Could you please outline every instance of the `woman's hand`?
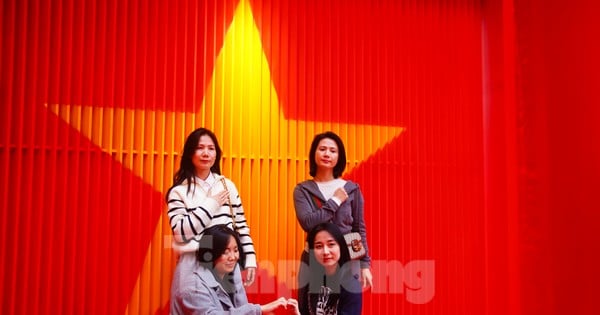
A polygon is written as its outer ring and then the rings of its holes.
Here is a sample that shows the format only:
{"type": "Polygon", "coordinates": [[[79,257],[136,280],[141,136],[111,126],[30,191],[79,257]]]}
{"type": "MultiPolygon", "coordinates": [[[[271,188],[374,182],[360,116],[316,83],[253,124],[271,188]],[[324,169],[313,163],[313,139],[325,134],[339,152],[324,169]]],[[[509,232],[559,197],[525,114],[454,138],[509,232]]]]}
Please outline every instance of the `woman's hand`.
{"type": "Polygon", "coordinates": [[[292,313],[298,315],[300,315],[298,304],[297,300],[291,298],[289,299],[282,297],[278,298],[278,299],[267,304],[261,305],[261,309],[262,313],[268,313],[273,312],[277,309],[281,307],[288,310],[292,313]]]}
{"type": "Polygon", "coordinates": [[[344,202],[348,197],[346,190],[342,187],[335,189],[333,196],[339,199],[341,201],[339,202],[344,202]]]}
{"type": "Polygon", "coordinates": [[[296,299],[290,298],[286,301],[288,302],[288,306],[287,308],[290,312],[288,313],[292,313],[296,315],[300,315],[299,307],[298,302],[296,299]]]}
{"type": "Polygon", "coordinates": [[[365,269],[361,269],[361,275],[360,279],[363,288],[370,287],[372,287],[372,276],[371,272],[369,268],[363,268],[365,269]]]}
{"type": "Polygon", "coordinates": [[[248,267],[246,270],[246,276],[243,284],[247,287],[251,285],[255,281],[256,269],[255,267],[248,267]]]}
{"type": "Polygon", "coordinates": [[[212,198],[217,201],[217,203],[221,206],[225,204],[229,199],[229,195],[230,195],[229,191],[226,191],[224,190],[214,194],[213,195],[210,191],[209,193],[209,197],[212,198]]]}

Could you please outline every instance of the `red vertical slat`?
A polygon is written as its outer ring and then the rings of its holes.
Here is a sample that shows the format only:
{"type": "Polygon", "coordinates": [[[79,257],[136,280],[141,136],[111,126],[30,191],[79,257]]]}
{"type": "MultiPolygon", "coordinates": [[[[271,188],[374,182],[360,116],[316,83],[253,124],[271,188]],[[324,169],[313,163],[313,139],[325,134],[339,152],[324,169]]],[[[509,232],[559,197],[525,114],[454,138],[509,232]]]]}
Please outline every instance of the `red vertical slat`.
{"type": "Polygon", "coordinates": [[[512,285],[508,282],[508,261],[514,258],[513,252],[509,251],[508,242],[508,227],[507,210],[509,206],[506,200],[508,185],[506,180],[507,162],[504,146],[515,146],[503,133],[506,127],[504,107],[512,105],[506,104],[505,96],[502,91],[504,84],[510,84],[510,80],[506,82],[501,70],[506,66],[503,62],[503,12],[502,1],[491,1],[484,4],[484,27],[483,31],[484,41],[483,47],[485,62],[483,66],[483,145],[484,181],[484,211],[486,246],[486,271],[485,275],[486,287],[487,314],[505,314],[510,313],[514,310],[512,285]]]}
{"type": "MultiPolygon", "coordinates": [[[[11,104],[17,104],[13,118],[16,127],[11,135],[14,142],[14,158],[10,164],[11,169],[23,171],[23,174],[17,173],[14,177],[13,187],[16,188],[15,194],[9,198],[14,201],[14,215],[9,218],[13,234],[9,239],[18,240],[7,256],[11,261],[13,267],[8,270],[17,270],[21,267],[28,271],[31,263],[27,259],[30,239],[32,231],[31,223],[27,220],[29,216],[27,205],[29,198],[26,187],[28,185],[26,165],[24,162],[26,157],[25,151],[30,149],[31,143],[25,144],[24,139],[25,128],[21,128],[26,120],[25,74],[27,50],[27,42],[24,35],[28,32],[27,20],[28,12],[28,3],[16,3],[15,26],[15,33],[22,36],[15,39],[14,72],[13,94],[11,104]]],[[[27,282],[22,281],[18,272],[13,272],[9,277],[10,302],[9,313],[14,312],[26,303],[27,282]]]]}
{"type": "MultiPolygon", "coordinates": [[[[34,82],[26,84],[23,110],[29,107],[26,123],[33,126],[40,126],[40,113],[41,106],[36,102],[39,100],[38,93],[44,91],[38,87],[44,83],[38,78],[40,43],[42,42],[39,36],[40,10],[39,6],[35,5],[28,8],[27,37],[34,40],[27,41],[25,60],[27,61],[23,71],[25,80],[34,82]]],[[[23,274],[21,279],[29,290],[36,287],[41,276],[43,267],[39,263],[42,259],[41,250],[46,243],[42,235],[43,226],[41,220],[41,216],[34,215],[34,211],[26,211],[28,217],[24,220],[31,230],[27,235],[31,238],[23,245],[26,256],[23,261],[30,271],[23,274]]],[[[27,131],[24,142],[29,144],[24,163],[25,168],[21,175],[27,185],[23,187],[25,192],[32,192],[36,190],[43,174],[40,163],[44,152],[41,148],[41,137],[31,128],[26,128],[27,131]]],[[[46,203],[38,198],[29,198],[21,205],[23,209],[43,209],[46,203]]],[[[30,311],[34,313],[39,313],[39,290],[37,290],[30,295],[30,299],[37,302],[29,307],[30,311]]]]}
{"type": "MultiPolygon", "coordinates": [[[[88,106],[97,104],[97,100],[94,96],[94,89],[98,83],[96,79],[101,76],[101,72],[94,71],[100,61],[97,42],[98,22],[99,18],[97,8],[100,4],[95,1],[83,3],[80,10],[81,22],[80,27],[82,31],[79,37],[81,47],[80,52],[81,56],[80,67],[81,94],[77,105],[88,106]],[[93,64],[86,64],[85,59],[94,60],[93,64]]],[[[77,248],[86,249],[76,256],[75,264],[85,266],[91,270],[86,276],[85,284],[74,288],[75,301],[77,301],[74,312],[78,315],[94,308],[93,302],[85,300],[95,289],[97,273],[97,262],[88,255],[86,251],[94,252],[92,238],[95,234],[95,223],[90,215],[91,211],[83,211],[79,210],[76,214],[79,222],[94,222],[88,225],[77,234],[77,248]]],[[[79,169],[82,176],[78,188],[80,192],[79,209],[92,209],[98,204],[95,200],[97,194],[93,187],[94,179],[98,179],[97,169],[93,164],[94,158],[92,144],[79,138],[78,145],[78,150],[83,157],[83,161],[79,161],[79,169]]],[[[92,119],[88,122],[85,116],[81,116],[81,130],[94,130],[91,134],[103,131],[98,119],[92,119]]]]}
{"type": "MultiPolygon", "coordinates": [[[[59,193],[56,208],[56,213],[58,214],[57,227],[59,227],[58,235],[60,240],[59,253],[58,268],[61,280],[56,288],[65,288],[59,295],[59,304],[64,314],[74,314],[73,282],[75,281],[73,273],[69,271],[74,269],[71,257],[68,249],[73,247],[73,238],[69,238],[69,229],[73,227],[69,220],[71,217],[68,211],[72,203],[70,196],[70,184],[67,177],[61,174],[65,174],[71,170],[71,163],[70,158],[73,154],[77,154],[72,147],[72,139],[69,132],[68,119],[65,123],[60,123],[60,130],[58,134],[61,146],[59,153],[60,160],[59,169],[59,174],[57,184],[59,193]]],[[[58,101],[62,101],[70,105],[68,102],[72,101],[71,87],[73,83],[72,73],[73,65],[73,33],[74,25],[73,17],[74,5],[73,1],[66,0],[57,7],[64,13],[64,18],[60,22],[59,32],[63,41],[58,55],[61,60],[61,66],[58,70],[60,74],[58,78],[60,83],[58,88],[59,90],[58,101]]],[[[68,116],[73,114],[69,111],[68,116]]],[[[67,108],[61,111],[67,111],[67,108]]]]}
{"type": "MultiPolygon", "coordinates": [[[[49,145],[48,140],[54,136],[49,128],[48,114],[43,108],[43,101],[49,98],[49,65],[50,55],[44,52],[48,51],[50,44],[50,8],[48,3],[39,2],[37,8],[39,12],[36,19],[40,23],[36,26],[37,32],[36,41],[39,45],[35,50],[40,52],[35,58],[39,62],[34,68],[37,95],[34,102],[38,112],[37,116],[41,122],[34,124],[44,131],[43,134],[36,133],[36,138],[38,145],[38,151],[34,162],[37,167],[35,184],[41,186],[53,196],[56,189],[55,185],[46,185],[55,174],[55,149],[49,145]]],[[[51,299],[46,292],[50,292],[50,283],[48,275],[48,264],[38,264],[38,270],[39,274],[34,276],[35,285],[39,288],[31,299],[36,303],[37,308],[35,312],[42,314],[48,310],[51,303],[51,299]]],[[[37,219],[35,225],[39,231],[44,231],[44,233],[38,233],[36,241],[39,245],[39,255],[37,261],[45,261],[53,254],[51,250],[54,240],[51,233],[53,216],[33,216],[37,219]]],[[[35,209],[50,209],[54,203],[54,198],[36,198],[35,209]]]]}
{"type": "MultiPolygon", "coordinates": [[[[9,174],[12,167],[12,156],[16,154],[11,142],[12,134],[15,130],[14,120],[15,116],[14,107],[7,104],[14,104],[14,88],[15,66],[13,61],[16,53],[16,6],[15,1],[3,1],[0,5],[0,12],[3,18],[0,24],[0,43],[2,47],[0,51],[0,69],[3,74],[0,78],[0,105],[5,115],[0,115],[4,128],[0,131],[2,150],[2,160],[2,174],[9,174]]],[[[14,298],[16,294],[13,289],[15,279],[8,270],[14,270],[14,254],[16,249],[13,232],[15,219],[15,211],[9,213],[8,209],[16,207],[8,200],[16,200],[13,191],[8,187],[14,187],[16,179],[5,175],[1,178],[2,196],[1,201],[3,211],[0,225],[2,228],[0,242],[6,254],[0,261],[0,266],[3,271],[3,280],[0,285],[4,293],[1,298],[2,312],[9,314],[14,313],[14,298]]]]}
{"type": "MultiPolygon", "coordinates": [[[[12,103],[12,82],[13,70],[11,61],[13,57],[14,49],[13,37],[15,33],[12,28],[15,17],[12,8],[12,3],[8,1],[4,1],[0,3],[0,14],[3,18],[0,24],[0,47],[4,48],[0,50],[0,72],[4,74],[0,78],[0,109],[4,114],[0,116],[0,123],[5,127],[0,130],[0,174],[9,174],[9,169],[11,152],[10,147],[10,134],[13,127],[11,123],[12,119],[12,107],[3,105],[12,103]]],[[[3,210],[0,216],[0,246],[8,253],[11,248],[8,231],[8,222],[10,217],[7,210],[3,210]]],[[[0,209],[9,209],[9,192],[8,188],[10,183],[9,176],[4,175],[0,180],[0,209]]],[[[0,292],[9,292],[8,283],[4,274],[8,269],[7,257],[0,260],[0,270],[3,270],[3,276],[4,280],[0,283],[0,292]]],[[[9,312],[10,301],[9,294],[2,294],[0,301],[1,309],[3,313],[9,312]]]]}
{"type": "MultiPolygon", "coordinates": [[[[518,230],[519,218],[517,202],[518,195],[517,188],[517,178],[518,174],[516,156],[517,127],[516,124],[517,117],[516,106],[516,91],[515,71],[516,61],[514,7],[513,1],[502,1],[503,39],[503,54],[505,63],[503,69],[505,105],[505,135],[507,142],[505,157],[507,162],[506,167],[507,192],[506,196],[507,202],[507,208],[506,208],[509,232],[518,230]]],[[[509,313],[517,315],[521,314],[520,303],[519,278],[520,280],[519,263],[519,255],[517,247],[519,243],[519,233],[509,233],[507,238],[508,252],[508,282],[511,289],[509,296],[509,313]]]]}
{"type": "MultiPolygon", "coordinates": [[[[107,59],[107,30],[109,1],[96,1],[89,6],[91,15],[88,21],[92,24],[91,31],[89,35],[91,53],[94,66],[89,68],[93,73],[88,83],[90,91],[89,105],[108,105],[108,100],[107,59]]],[[[91,296],[102,296],[101,286],[96,284],[102,283],[103,275],[101,271],[102,265],[101,261],[87,257],[82,257],[81,261],[90,269],[89,280],[84,287],[84,291],[91,296]]],[[[89,252],[101,252],[96,235],[102,235],[102,227],[93,211],[87,214],[87,222],[95,222],[90,224],[85,237],[86,242],[85,247],[89,252]]],[[[99,138],[101,143],[107,143],[104,130],[105,119],[110,119],[100,107],[95,111],[100,117],[93,119],[93,134],[99,138]]],[[[89,173],[91,183],[108,171],[101,162],[103,158],[98,154],[90,156],[91,171],[89,173]]],[[[98,207],[104,197],[90,189],[90,208],[98,207]]],[[[97,299],[90,299],[84,306],[91,310],[96,310],[100,307],[97,299]]]]}
{"type": "MultiPolygon", "coordinates": [[[[51,215],[44,218],[45,230],[45,245],[44,257],[56,257],[56,259],[49,259],[43,268],[43,276],[40,288],[43,298],[40,309],[40,313],[47,314],[58,310],[63,311],[61,303],[61,295],[63,290],[55,290],[56,286],[62,284],[52,280],[51,274],[60,274],[62,265],[60,260],[63,241],[59,236],[60,227],[58,223],[58,215],[51,215]]],[[[60,31],[52,25],[60,24],[53,20],[61,21],[62,13],[58,5],[52,5],[48,3],[45,15],[46,49],[49,53],[45,55],[45,60],[46,73],[42,79],[45,84],[46,93],[44,93],[45,101],[51,104],[52,100],[56,100],[60,83],[59,78],[61,61],[56,59],[59,54],[58,49],[53,47],[62,47],[62,37],[60,31]]],[[[59,197],[59,188],[57,184],[59,176],[59,148],[58,137],[60,129],[56,117],[46,112],[45,118],[48,128],[44,134],[44,144],[48,151],[44,159],[48,166],[48,171],[45,175],[46,179],[42,182],[48,193],[48,197],[45,201],[49,209],[57,209],[59,197]]]]}

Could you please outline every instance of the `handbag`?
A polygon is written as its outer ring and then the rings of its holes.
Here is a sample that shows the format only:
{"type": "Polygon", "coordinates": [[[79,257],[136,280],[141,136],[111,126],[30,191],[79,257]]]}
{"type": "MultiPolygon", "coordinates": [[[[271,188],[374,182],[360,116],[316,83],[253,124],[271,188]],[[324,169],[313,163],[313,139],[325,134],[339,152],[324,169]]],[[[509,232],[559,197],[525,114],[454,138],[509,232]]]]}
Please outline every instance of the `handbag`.
{"type": "Polygon", "coordinates": [[[351,260],[357,260],[363,258],[366,254],[366,250],[363,244],[361,236],[358,232],[351,232],[344,235],[345,240],[347,245],[351,260]]]}
{"type": "MultiPolygon", "coordinates": [[[[237,232],[237,227],[235,218],[236,216],[234,211],[232,207],[230,196],[228,196],[228,200],[227,201],[230,211],[230,215],[232,220],[232,224],[233,230],[237,232]]],[[[229,192],[224,176],[223,178],[222,176],[220,180],[223,186],[225,191],[229,192]]]]}

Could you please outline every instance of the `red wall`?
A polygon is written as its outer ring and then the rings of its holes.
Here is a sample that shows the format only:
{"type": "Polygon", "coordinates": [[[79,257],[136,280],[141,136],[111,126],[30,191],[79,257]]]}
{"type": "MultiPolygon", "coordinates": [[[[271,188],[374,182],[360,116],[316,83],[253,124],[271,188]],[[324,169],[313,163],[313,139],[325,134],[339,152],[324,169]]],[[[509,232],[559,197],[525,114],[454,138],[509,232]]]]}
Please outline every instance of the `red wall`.
{"type": "MultiPolygon", "coordinates": [[[[365,294],[364,314],[598,314],[597,302],[599,227],[600,131],[600,66],[598,6],[594,1],[362,1],[254,1],[250,2],[282,111],[287,119],[320,124],[368,124],[406,128],[404,132],[345,175],[361,183],[368,206],[367,220],[377,286],[365,294]]],[[[164,211],[163,191],[139,175],[142,169],[164,183],[172,176],[159,165],[175,163],[150,155],[154,169],[126,167],[121,158],[133,152],[131,143],[140,140],[112,137],[127,121],[93,115],[117,109],[163,112],[198,112],[238,1],[3,1],[0,5],[0,146],[0,271],[1,313],[80,314],[165,313],[172,260],[167,256],[150,275],[142,272],[155,229],[164,211]],[[80,130],[47,108],[51,105],[89,105],[92,119],[80,130]],[[105,143],[119,147],[114,151],[106,150],[105,143]],[[100,143],[89,140],[102,134],[100,143]]],[[[348,139],[358,149],[363,141],[373,141],[380,136],[366,134],[348,139]]],[[[258,224],[254,231],[259,239],[272,238],[267,227],[258,224]]],[[[251,301],[267,301],[273,295],[252,291],[251,301]]],[[[292,159],[302,159],[306,153],[290,148],[292,159]]],[[[156,143],[165,143],[166,135],[156,135],[156,143]]],[[[299,134],[303,142],[313,134],[299,134]]]]}
{"type": "Polygon", "coordinates": [[[595,39],[600,37],[600,26],[598,21],[599,5],[594,1],[530,1],[516,4],[517,40],[519,63],[518,87],[520,170],[520,199],[519,232],[522,236],[519,246],[523,313],[594,314],[600,309],[595,294],[600,275],[598,271],[600,246],[598,231],[600,220],[597,182],[600,175],[600,132],[598,128],[600,121],[600,97],[598,93],[600,86],[600,49],[595,39]]]}

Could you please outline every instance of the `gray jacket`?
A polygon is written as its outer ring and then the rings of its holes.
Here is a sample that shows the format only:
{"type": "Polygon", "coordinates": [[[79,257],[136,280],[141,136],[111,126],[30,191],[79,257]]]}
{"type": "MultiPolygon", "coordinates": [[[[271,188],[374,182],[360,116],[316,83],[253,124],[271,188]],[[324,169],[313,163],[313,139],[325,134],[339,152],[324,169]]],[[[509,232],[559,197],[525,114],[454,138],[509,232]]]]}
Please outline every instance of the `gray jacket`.
{"type": "MultiPolygon", "coordinates": [[[[176,299],[171,304],[171,314],[240,314],[257,315],[261,314],[260,305],[248,303],[246,293],[239,276],[234,277],[235,291],[232,299],[216,279],[211,271],[200,264],[196,264],[191,274],[179,278],[178,289],[177,287],[172,298],[176,299]]],[[[233,274],[239,275],[239,266],[233,274]]]]}
{"type": "Polygon", "coordinates": [[[366,227],[364,217],[364,200],[359,185],[349,180],[345,183],[344,188],[348,194],[348,199],[339,205],[333,199],[325,200],[316,183],[312,180],[307,180],[296,185],[293,195],[297,220],[306,233],[315,226],[324,222],[331,222],[337,225],[344,234],[354,231],[360,233],[365,248],[367,253],[360,261],[361,268],[365,268],[370,267],[371,259],[369,253],[369,249],[366,234],[366,227]]]}

